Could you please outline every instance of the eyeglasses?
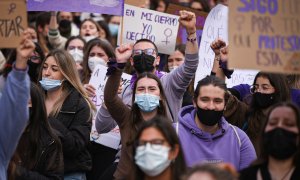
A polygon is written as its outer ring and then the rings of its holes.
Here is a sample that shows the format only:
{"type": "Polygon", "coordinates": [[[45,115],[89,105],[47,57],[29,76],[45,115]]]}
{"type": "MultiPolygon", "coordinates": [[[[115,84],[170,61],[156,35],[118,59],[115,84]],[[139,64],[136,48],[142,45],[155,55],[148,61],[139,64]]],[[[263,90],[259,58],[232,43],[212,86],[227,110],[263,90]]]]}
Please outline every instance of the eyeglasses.
{"type": "Polygon", "coordinates": [[[250,86],[250,92],[253,94],[257,92],[265,93],[270,91],[270,90],[274,89],[274,87],[270,85],[266,84],[264,84],[260,86],[258,85],[254,85],[250,86]]]}
{"type": "Polygon", "coordinates": [[[143,53],[149,55],[155,55],[156,54],[156,50],[152,48],[147,48],[149,49],[143,49],[145,50],[139,49],[133,50],[132,56],[139,55],[141,55],[143,53]]]}
{"type": "Polygon", "coordinates": [[[138,141],[136,144],[136,145],[139,149],[144,150],[149,143],[150,145],[150,147],[154,150],[160,150],[165,141],[166,140],[158,139],[152,139],[154,140],[146,141],[138,141]]]}

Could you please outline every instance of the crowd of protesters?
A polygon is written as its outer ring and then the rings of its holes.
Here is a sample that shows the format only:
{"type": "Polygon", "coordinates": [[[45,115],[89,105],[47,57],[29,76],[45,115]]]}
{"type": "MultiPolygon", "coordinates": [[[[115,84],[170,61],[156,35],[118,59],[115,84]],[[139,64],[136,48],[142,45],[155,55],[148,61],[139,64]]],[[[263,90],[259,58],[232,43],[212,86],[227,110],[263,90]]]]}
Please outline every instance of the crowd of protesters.
{"type": "MultiPolygon", "coordinates": [[[[220,38],[215,39],[210,46],[215,55],[211,74],[197,82],[194,81],[199,60],[199,53],[195,13],[183,9],[179,13],[179,23],[186,30],[187,36],[186,43],[176,45],[175,51],[168,55],[160,54],[156,43],[146,39],[141,39],[132,44],[121,44],[117,46],[117,39],[121,20],[120,16],[93,13],[49,12],[28,12],[28,28],[23,31],[21,41],[16,49],[0,49],[0,180],[39,179],[94,180],[126,179],[185,180],[201,179],[210,180],[275,180],[293,180],[300,179],[300,75],[263,72],[257,73],[252,84],[241,84],[228,88],[225,81],[235,70],[227,68],[228,54],[228,45],[220,38]],[[107,80],[104,90],[104,101],[98,112],[92,99],[96,94],[96,87],[89,83],[94,70],[97,65],[105,66],[107,70],[107,80]],[[117,150],[89,140],[93,122],[99,134],[109,132],[117,126],[120,130],[121,141],[117,150]],[[122,87],[121,78],[123,72],[132,75],[130,84],[122,87]]],[[[228,5],[228,0],[177,0],[177,4],[208,13],[216,4],[228,5]]],[[[142,7],[165,13],[170,0],[146,0],[142,7]]]]}

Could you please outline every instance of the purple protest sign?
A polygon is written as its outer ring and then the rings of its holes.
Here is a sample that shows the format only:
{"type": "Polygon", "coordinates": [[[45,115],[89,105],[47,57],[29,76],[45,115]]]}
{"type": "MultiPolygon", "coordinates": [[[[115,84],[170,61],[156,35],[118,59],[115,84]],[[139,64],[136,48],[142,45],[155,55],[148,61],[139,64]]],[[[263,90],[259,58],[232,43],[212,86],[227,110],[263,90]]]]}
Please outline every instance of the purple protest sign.
{"type": "Polygon", "coordinates": [[[72,0],[28,0],[27,5],[27,10],[30,11],[58,11],[79,12],[87,12],[96,13],[107,14],[123,16],[124,3],[124,0],[72,0]]]}

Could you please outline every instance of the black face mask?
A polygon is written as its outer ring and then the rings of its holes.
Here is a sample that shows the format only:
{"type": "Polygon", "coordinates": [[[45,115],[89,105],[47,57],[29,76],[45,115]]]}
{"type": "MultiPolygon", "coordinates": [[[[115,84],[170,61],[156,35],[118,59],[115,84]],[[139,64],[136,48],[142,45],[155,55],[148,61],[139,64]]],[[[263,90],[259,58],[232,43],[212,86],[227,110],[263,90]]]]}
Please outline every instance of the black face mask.
{"type": "Polygon", "coordinates": [[[263,134],[263,144],[264,148],[268,154],[277,159],[281,160],[286,159],[290,157],[296,153],[297,149],[297,145],[296,141],[298,134],[295,133],[281,128],[276,128],[272,130],[263,134]]]}
{"type": "Polygon", "coordinates": [[[202,123],[207,126],[213,126],[217,124],[221,119],[221,118],[223,115],[223,110],[221,111],[209,110],[205,110],[199,107],[197,107],[197,114],[198,118],[200,121],[202,123]]]}
{"type": "Polygon", "coordinates": [[[255,104],[261,108],[263,108],[263,109],[268,107],[274,104],[275,102],[275,93],[268,94],[257,92],[253,94],[254,101],[256,102],[255,104]]]}
{"type": "Polygon", "coordinates": [[[153,55],[148,55],[144,53],[140,54],[142,55],[137,55],[133,56],[133,59],[134,65],[133,65],[136,71],[140,74],[144,72],[152,72],[154,68],[153,64],[155,60],[155,57],[151,56],[153,55]]]}

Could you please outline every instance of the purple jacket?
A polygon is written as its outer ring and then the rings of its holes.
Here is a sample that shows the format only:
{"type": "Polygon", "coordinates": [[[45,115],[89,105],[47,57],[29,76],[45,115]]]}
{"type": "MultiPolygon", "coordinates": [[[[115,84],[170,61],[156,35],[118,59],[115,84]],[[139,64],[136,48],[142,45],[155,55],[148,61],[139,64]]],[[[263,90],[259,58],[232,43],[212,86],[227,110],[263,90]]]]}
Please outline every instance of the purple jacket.
{"type": "Polygon", "coordinates": [[[195,109],[192,105],[182,108],[179,114],[179,123],[177,128],[177,124],[174,125],[180,139],[184,153],[186,162],[189,167],[190,167],[198,163],[222,163],[220,162],[230,163],[235,166],[236,170],[241,170],[249,166],[251,162],[256,159],[256,153],[254,148],[250,140],[246,134],[242,130],[237,127],[230,124],[222,117],[220,124],[220,129],[216,133],[212,134],[205,132],[198,128],[195,122],[195,109]]]}

